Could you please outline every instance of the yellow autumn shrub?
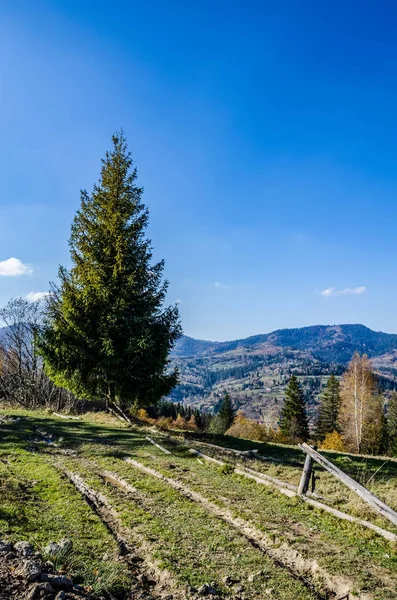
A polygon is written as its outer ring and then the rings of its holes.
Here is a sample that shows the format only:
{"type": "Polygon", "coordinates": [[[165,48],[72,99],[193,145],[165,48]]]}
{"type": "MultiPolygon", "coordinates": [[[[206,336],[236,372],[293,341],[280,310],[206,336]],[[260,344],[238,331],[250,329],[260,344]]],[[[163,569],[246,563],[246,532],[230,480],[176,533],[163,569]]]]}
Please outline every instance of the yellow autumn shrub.
{"type": "Polygon", "coordinates": [[[345,447],[343,439],[340,433],[334,431],[331,433],[327,433],[323,441],[320,446],[321,449],[340,451],[344,451],[345,447]]]}

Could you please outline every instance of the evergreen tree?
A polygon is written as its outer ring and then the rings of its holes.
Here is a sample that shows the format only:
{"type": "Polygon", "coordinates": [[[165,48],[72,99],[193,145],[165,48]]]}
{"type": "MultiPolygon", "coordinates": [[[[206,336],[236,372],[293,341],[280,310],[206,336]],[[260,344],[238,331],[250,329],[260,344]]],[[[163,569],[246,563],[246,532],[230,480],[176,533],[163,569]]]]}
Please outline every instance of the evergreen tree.
{"type": "Polygon", "coordinates": [[[325,389],[323,393],[320,397],[320,402],[318,410],[318,416],[316,424],[316,438],[323,440],[328,433],[332,433],[334,431],[340,432],[339,429],[338,422],[340,402],[340,388],[338,379],[332,374],[329,378],[325,389]]]}
{"type": "Polygon", "coordinates": [[[301,386],[296,376],[292,374],[285,392],[285,400],[284,405],[281,411],[280,420],[280,429],[285,436],[294,440],[307,440],[309,436],[308,421],[304,396],[301,386]]]}
{"type": "Polygon", "coordinates": [[[393,391],[388,407],[387,418],[388,442],[389,451],[393,456],[397,456],[397,392],[393,391]]]}
{"type": "Polygon", "coordinates": [[[233,423],[236,415],[236,411],[234,410],[230,396],[228,393],[225,393],[220,409],[217,416],[221,422],[225,432],[233,423]]]}
{"type": "Polygon", "coordinates": [[[169,371],[169,352],[181,334],[177,306],[163,307],[168,283],[163,278],[164,261],[152,264],[151,242],[144,237],[148,221],[148,212],[141,200],[143,191],[137,184],[137,173],[122,132],[113,136],[113,147],[102,162],[101,175],[90,196],[86,191],[81,191],[81,205],[73,221],[69,243],[72,265],[71,270],[61,267],[59,271],[59,286],[53,286],[53,293],[48,299],[47,322],[40,340],[40,348],[44,360],[46,372],[55,383],[70,390],[79,397],[91,398],[104,397],[109,401],[127,405],[135,403],[141,406],[155,403],[163,396],[168,394],[177,382],[177,371],[169,371]]]}
{"type": "Polygon", "coordinates": [[[215,434],[224,434],[229,428],[233,424],[236,414],[231,401],[230,397],[228,393],[226,393],[223,398],[220,402],[220,407],[218,412],[210,420],[208,427],[208,432],[215,434]]]}

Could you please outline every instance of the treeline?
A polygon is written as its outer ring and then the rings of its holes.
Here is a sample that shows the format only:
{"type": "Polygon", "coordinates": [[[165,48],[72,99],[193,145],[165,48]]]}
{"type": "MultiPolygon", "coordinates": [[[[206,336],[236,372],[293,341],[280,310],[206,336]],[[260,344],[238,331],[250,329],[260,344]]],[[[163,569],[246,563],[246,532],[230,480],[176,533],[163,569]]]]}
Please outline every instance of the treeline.
{"type": "Polygon", "coordinates": [[[371,454],[386,454],[397,456],[397,392],[394,390],[388,401],[381,393],[382,380],[372,370],[368,356],[355,353],[347,369],[339,379],[333,373],[329,378],[319,401],[314,426],[310,429],[307,409],[308,403],[308,396],[302,384],[295,374],[290,377],[285,393],[285,400],[280,415],[278,426],[261,424],[248,418],[241,412],[237,413],[228,394],[215,407],[215,415],[200,412],[199,410],[170,402],[160,404],[151,414],[151,418],[166,419],[165,426],[186,429],[192,429],[235,436],[255,440],[285,443],[296,443],[309,440],[325,449],[371,454]]]}
{"type": "Polygon", "coordinates": [[[306,441],[310,438],[319,441],[323,448],[352,451],[357,453],[397,455],[397,392],[394,390],[388,403],[382,394],[379,385],[379,380],[373,372],[367,355],[355,353],[346,371],[339,380],[332,374],[320,399],[314,430],[310,433],[306,407],[305,397],[300,384],[296,376],[292,376],[286,390],[285,401],[280,418],[280,430],[286,439],[293,441],[306,441]]]}
{"type": "Polygon", "coordinates": [[[230,396],[226,393],[215,408],[214,413],[207,412],[181,403],[175,403],[171,401],[163,401],[156,405],[150,406],[145,409],[141,408],[134,411],[134,416],[142,421],[168,429],[177,429],[195,431],[207,432],[215,434],[224,434],[234,423],[236,416],[236,410],[232,403],[230,396]]]}
{"type": "Polygon", "coordinates": [[[170,401],[163,400],[158,404],[150,406],[142,413],[142,409],[139,414],[143,419],[147,418],[158,421],[161,426],[172,427],[174,424],[178,429],[178,425],[184,427],[188,425],[188,429],[200,430],[203,431],[208,428],[213,415],[208,412],[202,411],[200,409],[191,407],[180,402],[177,403],[170,401]]]}

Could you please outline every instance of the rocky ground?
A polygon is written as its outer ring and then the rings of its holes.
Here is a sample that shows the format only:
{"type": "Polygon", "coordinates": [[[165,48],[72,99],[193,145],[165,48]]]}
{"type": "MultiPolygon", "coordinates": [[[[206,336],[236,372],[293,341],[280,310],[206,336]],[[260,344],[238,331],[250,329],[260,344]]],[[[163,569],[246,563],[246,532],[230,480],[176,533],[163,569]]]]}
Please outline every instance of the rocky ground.
{"type": "Polygon", "coordinates": [[[4,541],[0,541],[0,600],[34,600],[38,599],[55,600],[68,600],[84,598],[88,599],[89,595],[81,588],[73,583],[72,579],[61,574],[56,573],[51,562],[45,562],[41,555],[35,552],[33,547],[27,542],[23,541],[14,544],[4,541]]]}

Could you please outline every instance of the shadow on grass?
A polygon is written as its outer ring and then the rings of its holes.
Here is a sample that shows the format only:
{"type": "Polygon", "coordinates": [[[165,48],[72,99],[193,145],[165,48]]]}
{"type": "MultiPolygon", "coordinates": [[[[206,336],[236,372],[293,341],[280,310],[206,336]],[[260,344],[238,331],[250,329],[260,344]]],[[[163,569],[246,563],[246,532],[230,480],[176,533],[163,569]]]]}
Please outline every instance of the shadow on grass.
{"type": "MultiPolygon", "coordinates": [[[[21,416],[19,412],[7,411],[7,416],[18,420],[0,423],[0,450],[3,454],[16,449],[44,452],[49,451],[53,454],[61,453],[65,448],[77,451],[83,446],[95,445],[104,454],[122,459],[148,443],[145,439],[147,430],[118,428],[103,424],[98,424],[83,420],[79,421],[69,421],[33,412],[21,416]],[[57,445],[47,443],[53,440],[57,445]]],[[[243,451],[257,449],[260,456],[272,458],[294,466],[304,462],[304,453],[297,447],[271,443],[259,442],[222,435],[192,432],[180,432],[186,442],[202,441],[222,447],[243,451]]],[[[325,456],[354,478],[364,483],[371,478],[373,482],[397,478],[397,463],[376,457],[372,458],[327,451],[325,456]]],[[[166,440],[159,442],[171,449],[174,454],[182,453],[186,456],[186,449],[182,449],[176,441],[166,440]]]]}
{"type": "Polygon", "coordinates": [[[32,413],[27,416],[20,417],[20,415],[8,412],[8,416],[19,420],[4,422],[0,424],[0,451],[5,452],[10,451],[15,452],[16,449],[42,451],[51,449],[51,453],[55,454],[61,449],[65,448],[78,451],[82,446],[93,445],[99,445],[103,447],[112,447],[112,455],[121,454],[132,451],[144,443],[144,434],[136,431],[114,428],[104,425],[99,425],[85,421],[65,421],[32,413]]]}

